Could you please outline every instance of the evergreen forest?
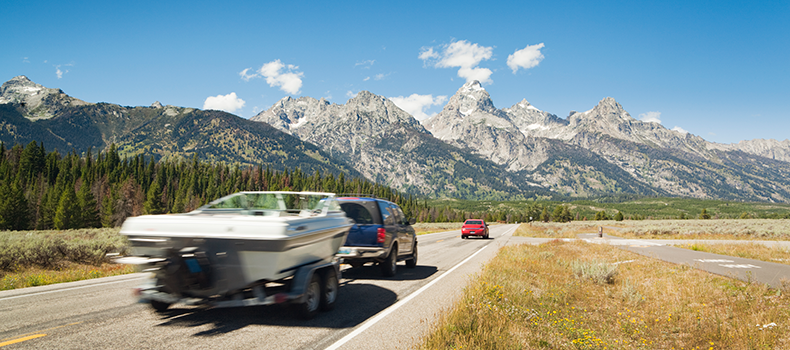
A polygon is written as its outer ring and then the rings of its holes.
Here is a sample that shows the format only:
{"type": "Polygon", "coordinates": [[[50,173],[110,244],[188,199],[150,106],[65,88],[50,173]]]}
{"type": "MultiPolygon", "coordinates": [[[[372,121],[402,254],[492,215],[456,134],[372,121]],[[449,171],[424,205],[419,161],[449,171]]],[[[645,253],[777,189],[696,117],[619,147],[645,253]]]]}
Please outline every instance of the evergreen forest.
{"type": "Polygon", "coordinates": [[[115,145],[94,155],[90,147],[82,154],[72,151],[62,155],[56,150],[47,152],[43,144],[32,141],[25,146],[17,144],[8,149],[4,143],[0,143],[0,230],[37,230],[112,227],[120,226],[127,217],[148,214],[181,213],[191,211],[215,199],[240,191],[312,191],[367,195],[390,200],[398,204],[407,216],[416,218],[419,222],[441,222],[462,221],[467,218],[483,218],[489,221],[505,220],[524,221],[528,213],[517,214],[493,211],[469,212],[448,208],[429,207],[425,201],[359,177],[347,179],[342,173],[338,175],[320,173],[306,174],[297,167],[280,171],[259,165],[249,166],[230,165],[224,162],[210,163],[201,161],[195,156],[190,160],[177,160],[163,159],[157,162],[142,155],[121,158],[115,145]]]}

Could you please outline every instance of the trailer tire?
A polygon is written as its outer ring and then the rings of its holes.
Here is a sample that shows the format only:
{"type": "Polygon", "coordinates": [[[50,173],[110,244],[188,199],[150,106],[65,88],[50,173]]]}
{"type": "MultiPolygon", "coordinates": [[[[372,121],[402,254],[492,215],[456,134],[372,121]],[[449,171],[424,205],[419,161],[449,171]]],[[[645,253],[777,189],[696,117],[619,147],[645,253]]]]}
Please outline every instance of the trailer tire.
{"type": "Polygon", "coordinates": [[[328,269],[324,274],[323,283],[321,297],[321,302],[320,307],[322,311],[329,311],[334,309],[338,294],[339,288],[339,283],[337,275],[333,269],[328,269]]]}
{"type": "Polygon", "coordinates": [[[320,277],[315,272],[305,290],[304,299],[302,303],[296,305],[300,318],[308,320],[314,318],[318,312],[320,307],[322,295],[321,281],[320,277]]]}
{"type": "Polygon", "coordinates": [[[171,305],[170,303],[154,300],[150,300],[151,307],[157,312],[163,312],[167,310],[171,305]]]}
{"type": "Polygon", "coordinates": [[[383,276],[388,277],[392,277],[396,275],[397,269],[397,257],[398,249],[397,244],[393,244],[393,245],[386,259],[382,262],[380,264],[381,271],[383,276]]]}

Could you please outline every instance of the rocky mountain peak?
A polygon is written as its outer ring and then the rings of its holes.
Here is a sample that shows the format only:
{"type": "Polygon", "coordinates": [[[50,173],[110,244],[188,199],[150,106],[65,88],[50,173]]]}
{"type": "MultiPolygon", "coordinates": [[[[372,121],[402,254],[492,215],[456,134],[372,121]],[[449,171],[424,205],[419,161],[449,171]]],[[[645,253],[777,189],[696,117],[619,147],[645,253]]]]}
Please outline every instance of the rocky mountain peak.
{"type": "Polygon", "coordinates": [[[472,93],[481,91],[485,91],[480,82],[476,80],[474,80],[464,84],[459,90],[459,92],[472,93]]]}
{"type": "Polygon", "coordinates": [[[622,119],[629,120],[633,119],[615,99],[611,97],[606,97],[600,101],[593,111],[597,112],[599,115],[622,119]]]}
{"type": "Polygon", "coordinates": [[[610,126],[622,123],[629,123],[636,120],[613,98],[607,97],[600,101],[593,109],[580,113],[572,113],[568,118],[572,125],[593,124],[604,124],[610,126]]]}
{"type": "Polygon", "coordinates": [[[382,96],[376,95],[368,91],[360,91],[357,95],[347,101],[347,106],[360,106],[371,107],[376,108],[384,105],[387,100],[386,98],[382,96]]]}
{"type": "Polygon", "coordinates": [[[88,103],[71,97],[65,94],[62,90],[58,89],[47,88],[41,85],[35,83],[25,76],[21,75],[11,79],[0,86],[0,104],[5,103],[12,103],[19,104],[22,108],[26,117],[35,120],[52,118],[58,110],[71,106],[87,105],[88,103]]]}
{"type": "Polygon", "coordinates": [[[163,106],[159,101],[155,101],[151,106],[153,108],[162,108],[163,106]]]}

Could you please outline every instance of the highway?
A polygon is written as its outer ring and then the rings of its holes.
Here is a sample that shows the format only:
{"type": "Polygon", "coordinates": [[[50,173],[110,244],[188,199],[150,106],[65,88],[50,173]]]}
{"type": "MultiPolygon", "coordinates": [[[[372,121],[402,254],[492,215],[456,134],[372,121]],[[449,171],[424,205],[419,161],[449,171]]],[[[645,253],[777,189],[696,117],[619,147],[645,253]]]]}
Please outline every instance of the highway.
{"type": "Polygon", "coordinates": [[[407,269],[403,263],[399,263],[396,277],[382,278],[378,268],[369,266],[344,270],[336,308],[309,321],[300,320],[288,307],[274,306],[222,309],[177,305],[163,313],[156,313],[148,305],[138,303],[131,290],[146,276],[137,274],[0,292],[0,349],[78,349],[101,348],[140,349],[231,349],[236,348],[291,349],[398,349],[414,347],[429,330],[438,313],[451,307],[461,294],[469,279],[505,245],[517,243],[539,243],[547,240],[511,236],[517,225],[492,225],[489,239],[461,239],[458,231],[445,232],[418,236],[420,254],[417,268],[407,269]]]}

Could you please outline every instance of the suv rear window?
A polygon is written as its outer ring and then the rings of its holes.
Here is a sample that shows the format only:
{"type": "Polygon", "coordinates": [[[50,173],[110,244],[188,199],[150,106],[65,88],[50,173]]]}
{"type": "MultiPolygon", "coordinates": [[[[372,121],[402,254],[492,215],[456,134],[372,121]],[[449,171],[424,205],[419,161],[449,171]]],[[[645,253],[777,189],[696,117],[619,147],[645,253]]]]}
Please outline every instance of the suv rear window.
{"type": "Polygon", "coordinates": [[[358,224],[374,224],[373,218],[370,212],[362,205],[355,203],[341,203],[341,208],[346,214],[346,216],[354,220],[358,224]]]}
{"type": "Polygon", "coordinates": [[[483,224],[482,221],[478,220],[470,220],[465,222],[465,225],[481,225],[483,224]]]}

